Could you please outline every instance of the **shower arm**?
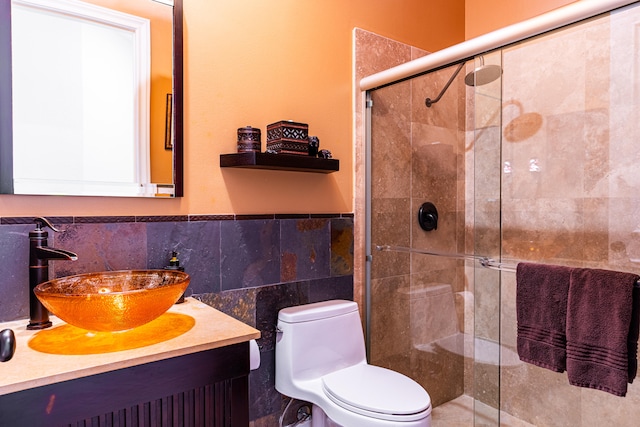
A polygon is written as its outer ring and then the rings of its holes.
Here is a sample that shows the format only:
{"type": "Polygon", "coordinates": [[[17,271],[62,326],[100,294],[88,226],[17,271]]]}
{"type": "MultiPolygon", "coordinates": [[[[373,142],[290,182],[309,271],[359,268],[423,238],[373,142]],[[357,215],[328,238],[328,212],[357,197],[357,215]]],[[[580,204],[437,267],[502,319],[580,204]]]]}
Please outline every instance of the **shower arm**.
{"type": "Polygon", "coordinates": [[[426,98],[425,101],[425,106],[430,107],[434,104],[438,102],[447,90],[453,81],[459,73],[465,64],[465,62],[461,62],[458,67],[454,73],[450,78],[436,98],[432,100],[431,98],[426,98]]]}

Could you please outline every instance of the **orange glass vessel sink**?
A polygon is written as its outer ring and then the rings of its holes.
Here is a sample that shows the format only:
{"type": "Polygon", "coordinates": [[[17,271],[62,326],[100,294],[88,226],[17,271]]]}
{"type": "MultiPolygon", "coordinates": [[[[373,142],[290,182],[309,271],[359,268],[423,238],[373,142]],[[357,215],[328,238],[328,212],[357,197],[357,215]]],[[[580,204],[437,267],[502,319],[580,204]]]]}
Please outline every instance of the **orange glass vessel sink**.
{"type": "Polygon", "coordinates": [[[37,285],[34,289],[35,295],[50,312],[69,324],[90,331],[123,331],[148,323],[166,312],[180,297],[186,289],[190,281],[189,274],[176,270],[130,270],[80,274],[59,278],[37,285]]]}

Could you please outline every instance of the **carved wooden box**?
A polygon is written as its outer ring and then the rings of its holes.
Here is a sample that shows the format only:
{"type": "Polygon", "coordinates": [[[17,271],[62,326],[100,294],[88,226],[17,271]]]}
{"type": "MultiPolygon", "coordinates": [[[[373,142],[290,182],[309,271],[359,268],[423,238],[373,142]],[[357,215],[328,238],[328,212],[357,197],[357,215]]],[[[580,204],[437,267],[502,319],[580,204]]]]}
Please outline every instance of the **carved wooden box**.
{"type": "Polygon", "coordinates": [[[301,123],[290,121],[281,121],[267,125],[267,150],[284,154],[308,155],[308,124],[301,123]]]}

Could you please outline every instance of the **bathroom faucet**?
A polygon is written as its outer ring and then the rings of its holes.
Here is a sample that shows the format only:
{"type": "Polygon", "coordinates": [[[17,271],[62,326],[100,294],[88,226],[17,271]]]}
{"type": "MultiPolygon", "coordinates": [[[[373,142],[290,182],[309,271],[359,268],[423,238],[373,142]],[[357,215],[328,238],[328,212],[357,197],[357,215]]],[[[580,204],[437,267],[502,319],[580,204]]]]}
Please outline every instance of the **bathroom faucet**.
{"type": "Polygon", "coordinates": [[[48,232],[42,228],[47,227],[56,232],[60,232],[48,220],[42,217],[39,217],[34,220],[37,228],[29,233],[30,246],[29,263],[29,287],[30,321],[26,329],[33,330],[44,329],[50,327],[52,323],[49,319],[49,312],[36,297],[33,291],[35,287],[39,284],[49,280],[48,269],[48,260],[77,260],[77,255],[73,252],[47,247],[48,232]]]}

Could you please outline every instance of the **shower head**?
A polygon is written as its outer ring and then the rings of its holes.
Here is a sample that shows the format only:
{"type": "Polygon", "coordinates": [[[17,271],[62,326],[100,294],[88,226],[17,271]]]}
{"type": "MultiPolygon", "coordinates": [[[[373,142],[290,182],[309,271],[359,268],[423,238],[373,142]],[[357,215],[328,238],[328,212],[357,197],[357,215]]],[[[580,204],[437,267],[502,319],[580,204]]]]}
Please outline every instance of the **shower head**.
{"type": "Polygon", "coordinates": [[[485,65],[484,60],[482,56],[480,56],[480,66],[476,68],[465,76],[465,84],[469,86],[479,86],[487,84],[492,82],[496,80],[501,77],[502,73],[502,68],[497,65],[485,65]]]}
{"type": "MultiPolygon", "coordinates": [[[[499,78],[502,74],[502,68],[497,65],[485,65],[483,57],[479,56],[480,66],[476,68],[465,76],[465,84],[469,86],[481,86],[490,83],[499,78]]],[[[425,100],[425,106],[430,107],[435,103],[439,101],[465,64],[463,61],[458,67],[454,73],[445,85],[439,94],[435,99],[427,98],[425,100]]]]}

